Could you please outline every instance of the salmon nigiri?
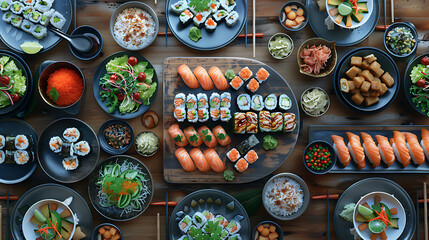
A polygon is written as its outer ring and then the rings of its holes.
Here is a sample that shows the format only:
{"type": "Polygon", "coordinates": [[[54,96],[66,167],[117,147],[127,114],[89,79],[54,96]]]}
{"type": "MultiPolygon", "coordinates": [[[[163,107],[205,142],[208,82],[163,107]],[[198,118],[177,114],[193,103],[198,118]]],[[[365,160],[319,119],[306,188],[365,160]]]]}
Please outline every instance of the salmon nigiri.
{"type": "Polygon", "coordinates": [[[357,135],[350,132],[346,132],[349,141],[348,143],[348,147],[352,158],[358,166],[359,170],[360,169],[364,168],[366,164],[365,161],[365,155],[364,150],[360,142],[360,137],[357,135]]]}
{"type": "Polygon", "coordinates": [[[187,86],[192,89],[196,89],[196,88],[200,87],[200,85],[198,81],[190,69],[187,65],[183,64],[184,65],[179,66],[177,70],[180,75],[187,86]]]}
{"type": "Polygon", "coordinates": [[[187,152],[184,148],[178,148],[177,150],[176,148],[175,155],[184,170],[188,172],[192,172],[192,171],[196,170],[196,166],[187,152]]]}
{"type": "Polygon", "coordinates": [[[345,167],[349,164],[351,159],[349,151],[346,145],[345,144],[343,137],[336,135],[331,135],[331,137],[334,143],[333,146],[334,149],[336,154],[343,165],[345,167]]]}
{"type": "Polygon", "coordinates": [[[394,151],[396,157],[404,167],[407,167],[410,163],[411,157],[410,159],[409,151],[406,144],[406,139],[404,135],[401,132],[397,131],[393,131],[394,137],[393,135],[392,143],[392,147],[394,151]]]}
{"type": "Polygon", "coordinates": [[[375,137],[377,141],[380,154],[381,158],[387,166],[388,167],[389,167],[393,164],[395,160],[395,156],[393,150],[393,149],[387,137],[380,135],[376,135],[375,137]]]}
{"type": "Polygon", "coordinates": [[[190,126],[184,129],[184,133],[187,138],[188,139],[190,144],[195,147],[199,147],[203,142],[203,141],[193,126],[190,126]]]}
{"type": "Polygon", "coordinates": [[[224,129],[220,124],[212,129],[212,131],[214,135],[218,141],[220,145],[225,146],[229,145],[231,143],[231,139],[227,133],[226,133],[224,129]]]}
{"type": "Polygon", "coordinates": [[[429,131],[425,129],[421,129],[421,135],[422,139],[421,142],[420,142],[426,156],[426,158],[428,158],[429,160],[429,131]]]}
{"type": "Polygon", "coordinates": [[[226,90],[229,86],[227,81],[221,70],[217,67],[214,66],[209,69],[209,74],[214,83],[214,84],[218,90],[222,91],[226,90]]]}
{"type": "Polygon", "coordinates": [[[205,150],[204,151],[204,155],[209,163],[210,166],[213,171],[218,172],[223,172],[226,168],[224,164],[217,153],[213,148],[209,148],[205,150]]]}
{"type": "Polygon", "coordinates": [[[207,172],[210,171],[210,166],[207,160],[204,155],[199,148],[193,148],[189,153],[191,157],[199,171],[203,172],[207,172]]]}
{"type": "Polygon", "coordinates": [[[423,150],[423,149],[420,145],[417,136],[414,134],[409,132],[405,132],[404,134],[406,139],[407,145],[407,147],[410,153],[411,158],[415,164],[420,165],[422,165],[425,161],[425,156],[423,150]]]}
{"type": "Polygon", "coordinates": [[[198,67],[194,69],[194,75],[197,77],[198,81],[203,89],[206,90],[212,90],[214,87],[213,82],[206,70],[203,67],[199,66],[198,67]]]}
{"type": "Polygon", "coordinates": [[[177,123],[172,125],[168,128],[168,132],[171,137],[174,141],[177,146],[182,147],[186,146],[188,144],[188,140],[185,136],[182,130],[180,129],[178,124],[177,123]]]}
{"type": "Polygon", "coordinates": [[[381,158],[380,154],[379,149],[373,140],[373,138],[368,134],[364,132],[362,132],[360,133],[362,138],[364,151],[369,160],[372,164],[374,168],[380,165],[381,158]]]}
{"type": "Polygon", "coordinates": [[[217,144],[218,143],[215,137],[208,127],[206,126],[202,126],[197,130],[199,134],[202,138],[207,147],[215,147],[217,144]]]}

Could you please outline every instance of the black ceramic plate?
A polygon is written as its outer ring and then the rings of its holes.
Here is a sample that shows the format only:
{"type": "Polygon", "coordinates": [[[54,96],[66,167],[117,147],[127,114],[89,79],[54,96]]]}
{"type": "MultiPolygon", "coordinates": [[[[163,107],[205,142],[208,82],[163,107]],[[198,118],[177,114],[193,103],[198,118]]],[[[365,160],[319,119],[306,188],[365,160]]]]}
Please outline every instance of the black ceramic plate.
{"type": "Polygon", "coordinates": [[[328,15],[327,10],[320,12],[316,1],[312,0],[306,0],[306,6],[308,10],[309,20],[310,25],[316,35],[329,41],[335,41],[337,46],[351,46],[359,43],[366,39],[374,30],[378,22],[379,17],[380,13],[380,5],[379,1],[374,1],[373,10],[370,17],[365,24],[358,28],[353,30],[345,29],[335,25],[334,30],[328,30],[324,22],[328,15]]]}
{"type": "Polygon", "coordinates": [[[171,10],[171,5],[176,3],[179,0],[167,0],[166,3],[167,7],[166,11],[168,24],[171,31],[176,37],[179,40],[185,45],[194,49],[207,51],[210,50],[215,50],[223,47],[227,45],[233,41],[239,34],[242,30],[246,22],[247,18],[247,0],[236,0],[236,6],[234,10],[239,14],[239,18],[237,22],[231,27],[227,26],[224,20],[218,23],[217,27],[213,32],[209,32],[205,29],[204,24],[201,29],[201,33],[202,37],[196,42],[195,42],[188,37],[190,28],[194,26],[193,21],[187,25],[183,25],[179,19],[179,15],[175,13],[171,10]]]}
{"type": "Polygon", "coordinates": [[[391,180],[383,178],[367,178],[353,184],[342,194],[336,205],[334,212],[334,226],[338,239],[347,240],[352,240],[353,238],[350,232],[350,228],[353,228],[353,223],[345,220],[341,217],[339,215],[347,204],[352,203],[356,203],[366,194],[377,191],[385,192],[394,195],[399,200],[405,209],[406,217],[406,225],[404,231],[399,239],[411,239],[415,232],[416,220],[416,211],[412,200],[406,191],[398,184],[391,180]]]}
{"type": "MultiPolygon", "coordinates": [[[[61,38],[54,33],[48,30],[47,36],[41,40],[37,39],[30,34],[26,33],[22,30],[14,27],[10,24],[0,20],[0,38],[3,42],[3,43],[16,52],[24,53],[19,45],[29,41],[36,42],[43,46],[43,47],[39,53],[45,52],[49,50],[53,47],[60,42],[61,38]]],[[[72,11],[72,4],[70,0],[62,0],[60,1],[55,1],[52,7],[54,9],[63,15],[66,20],[64,27],[61,30],[66,33],[72,21],[73,14],[72,11]]],[[[0,11],[0,18],[2,18],[4,12],[0,11]]]]}
{"type": "Polygon", "coordinates": [[[415,66],[418,64],[421,64],[421,59],[425,56],[429,56],[427,53],[417,57],[407,65],[407,66],[404,77],[404,93],[409,103],[412,107],[415,110],[419,113],[423,115],[428,117],[429,116],[429,112],[425,112],[412,101],[413,96],[410,92],[410,88],[412,84],[410,75],[413,68],[415,66]]]}
{"type": "Polygon", "coordinates": [[[385,52],[376,48],[366,47],[358,48],[346,54],[341,60],[337,66],[335,70],[334,79],[334,89],[337,96],[343,104],[352,109],[361,112],[369,113],[372,112],[379,112],[385,109],[393,102],[399,91],[400,85],[400,76],[399,71],[396,64],[392,58],[385,52]],[[345,72],[351,67],[350,60],[352,56],[359,56],[363,57],[372,54],[374,54],[377,58],[377,62],[379,62],[383,70],[388,73],[394,78],[395,82],[393,86],[389,88],[387,92],[379,98],[379,102],[371,106],[367,106],[363,103],[359,106],[355,105],[351,98],[351,94],[340,91],[339,83],[341,78],[347,78],[345,72]]]}
{"type": "Polygon", "coordinates": [[[103,123],[103,125],[99,128],[98,135],[99,142],[102,149],[109,154],[115,155],[119,155],[124,153],[130,149],[133,144],[134,140],[134,132],[130,124],[123,120],[117,119],[111,119],[103,123]],[[121,124],[127,126],[130,131],[130,135],[131,139],[129,144],[119,148],[114,148],[110,145],[108,144],[104,134],[104,130],[109,126],[113,124],[121,124]]]}
{"type": "Polygon", "coordinates": [[[111,55],[102,61],[100,65],[98,66],[93,78],[93,88],[94,96],[100,107],[107,113],[116,118],[123,119],[131,119],[140,116],[150,109],[156,98],[158,92],[159,86],[157,75],[155,69],[151,63],[147,59],[140,55],[132,52],[122,51],[111,55]],[[106,64],[111,60],[117,57],[121,57],[125,55],[129,57],[133,56],[137,58],[138,62],[142,62],[143,61],[148,62],[147,68],[154,68],[153,81],[157,82],[157,88],[155,92],[150,99],[150,105],[141,105],[138,110],[132,113],[128,113],[124,114],[120,113],[118,109],[111,113],[108,112],[108,108],[105,103],[101,98],[100,94],[101,88],[99,84],[99,79],[103,77],[106,73],[106,64]]]}
{"type": "Polygon", "coordinates": [[[91,127],[81,120],[73,118],[63,118],[53,122],[46,127],[42,133],[39,140],[37,154],[39,158],[39,164],[46,174],[56,181],[64,183],[73,183],[81,180],[88,176],[92,172],[96,165],[100,154],[100,148],[96,134],[91,128],[91,127]],[[90,153],[85,156],[78,156],[79,164],[78,168],[71,171],[65,170],[62,164],[63,157],[59,153],[55,153],[50,149],[49,144],[50,139],[55,136],[58,136],[62,138],[64,130],[71,127],[76,127],[80,132],[80,137],[78,141],[84,140],[88,142],[90,146],[90,153]]]}
{"type": "Polygon", "coordinates": [[[91,175],[89,180],[88,189],[89,198],[94,208],[103,216],[108,219],[115,221],[127,221],[135,218],[142,214],[147,208],[150,204],[152,200],[154,193],[154,185],[153,181],[152,176],[148,168],[136,158],[124,155],[119,155],[117,156],[113,156],[107,159],[98,165],[91,175]],[[128,162],[139,168],[149,179],[147,183],[150,192],[150,196],[146,198],[143,206],[140,211],[135,211],[128,213],[121,214],[124,212],[121,209],[115,206],[107,207],[102,207],[99,202],[98,194],[101,186],[95,185],[99,179],[100,175],[100,170],[105,166],[111,164],[123,164],[124,162],[128,162]]]}
{"type": "Polygon", "coordinates": [[[84,199],[75,191],[67,187],[57,184],[49,183],[34,187],[23,194],[15,204],[11,214],[10,223],[12,235],[15,240],[20,240],[24,239],[22,231],[22,220],[27,210],[35,203],[44,199],[55,199],[61,201],[63,201],[69,197],[73,197],[73,201],[71,202],[70,207],[77,216],[79,220],[79,225],[86,236],[83,240],[90,240],[91,232],[93,228],[92,215],[88,206],[84,199]]]}
{"type": "Polygon", "coordinates": [[[0,183],[11,184],[15,184],[21,182],[25,180],[33,174],[37,167],[37,159],[36,153],[38,137],[37,134],[30,124],[24,121],[16,119],[2,119],[0,122],[0,134],[4,135],[5,137],[9,135],[15,136],[19,134],[25,135],[29,138],[30,144],[27,150],[32,152],[33,160],[29,161],[24,165],[18,165],[14,163],[6,163],[0,164],[0,183]]]}
{"type": "Polygon", "coordinates": [[[180,219],[184,217],[184,214],[181,218],[178,212],[183,211],[185,215],[193,216],[195,212],[199,211],[200,212],[207,210],[211,212],[215,215],[221,215],[230,221],[233,220],[240,221],[241,227],[240,234],[242,239],[251,239],[251,227],[250,220],[245,209],[243,207],[237,200],[230,195],[222,191],[213,189],[205,189],[196,191],[188,195],[180,201],[171,214],[169,226],[170,238],[172,240],[178,240],[183,234],[178,226],[180,219]],[[203,204],[198,203],[197,207],[191,207],[191,201],[196,199],[197,203],[200,199],[206,200],[210,197],[214,201],[219,198],[221,201],[221,205],[213,203],[210,204],[206,202],[203,204]],[[231,202],[234,202],[234,209],[232,210],[227,209],[226,205],[231,202]],[[236,217],[243,216],[241,220],[236,217]]]}

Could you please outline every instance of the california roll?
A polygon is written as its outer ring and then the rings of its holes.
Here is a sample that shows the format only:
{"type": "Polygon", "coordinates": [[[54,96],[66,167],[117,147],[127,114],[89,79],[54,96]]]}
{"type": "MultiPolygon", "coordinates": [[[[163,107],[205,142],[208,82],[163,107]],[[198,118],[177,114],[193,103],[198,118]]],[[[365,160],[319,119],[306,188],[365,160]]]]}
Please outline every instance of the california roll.
{"type": "Polygon", "coordinates": [[[290,109],[292,105],[291,99],[285,94],[281,94],[279,97],[279,101],[278,102],[279,108],[286,111],[290,109]]]}
{"type": "Polygon", "coordinates": [[[264,104],[263,97],[260,95],[256,94],[252,96],[251,103],[251,109],[255,111],[260,111],[264,109],[264,104]]]}
{"type": "Polygon", "coordinates": [[[31,34],[34,28],[34,24],[29,21],[30,20],[24,19],[22,23],[21,28],[24,32],[29,33],[31,34]]]}
{"type": "Polygon", "coordinates": [[[22,17],[18,15],[14,15],[10,22],[12,25],[13,26],[17,28],[21,28],[20,27],[22,23],[23,19],[22,17]]]}
{"type": "Polygon", "coordinates": [[[194,123],[198,121],[198,113],[196,109],[188,109],[187,114],[187,118],[189,122],[194,123]]]}
{"type": "Polygon", "coordinates": [[[63,138],[72,143],[77,142],[77,141],[80,137],[80,132],[77,128],[74,127],[68,128],[63,132],[63,138]]]}
{"type": "Polygon", "coordinates": [[[51,25],[61,30],[65,24],[66,22],[66,20],[62,14],[56,11],[57,12],[54,12],[50,20],[51,25]]]}
{"type": "Polygon", "coordinates": [[[24,135],[17,135],[15,138],[15,143],[14,141],[15,147],[15,148],[19,150],[23,150],[27,149],[29,145],[29,141],[27,137],[24,135]]]}
{"type": "Polygon", "coordinates": [[[49,144],[50,149],[55,153],[60,153],[62,149],[63,142],[61,138],[57,136],[55,136],[51,138],[49,144]]]}
{"type": "Polygon", "coordinates": [[[25,6],[27,7],[24,7],[22,14],[25,19],[29,19],[32,15],[32,12],[35,11],[34,7],[30,6],[25,6]]]}
{"type": "Polygon", "coordinates": [[[90,151],[90,147],[88,142],[86,141],[79,141],[79,142],[73,145],[74,149],[74,153],[80,156],[86,156],[90,151]]]}
{"type": "Polygon", "coordinates": [[[15,1],[14,1],[10,7],[10,11],[13,13],[18,15],[21,14],[24,8],[25,7],[23,3],[15,1]]]}
{"type": "Polygon", "coordinates": [[[218,22],[219,22],[225,18],[228,14],[229,13],[225,10],[221,9],[222,10],[219,10],[213,14],[213,18],[218,22]]]}
{"type": "Polygon", "coordinates": [[[177,14],[180,14],[185,11],[188,7],[188,5],[187,0],[179,0],[179,1],[171,5],[171,10],[177,14]]]}
{"type": "Polygon", "coordinates": [[[193,94],[188,94],[187,96],[186,103],[186,107],[188,110],[197,109],[197,97],[193,94]]]}
{"type": "Polygon", "coordinates": [[[30,157],[29,152],[28,152],[24,150],[18,150],[14,152],[14,159],[15,163],[19,165],[23,165],[27,163],[30,159],[30,157]]]}
{"type": "Polygon", "coordinates": [[[238,21],[239,15],[236,11],[233,11],[231,12],[227,15],[225,19],[226,23],[226,25],[230,27],[234,25],[238,21]]]}
{"type": "Polygon", "coordinates": [[[186,9],[181,13],[180,14],[179,19],[181,22],[181,23],[185,25],[186,24],[190,23],[194,16],[192,12],[190,10],[186,9]]]}
{"type": "Polygon", "coordinates": [[[239,94],[237,98],[237,104],[240,110],[242,111],[246,111],[250,110],[251,99],[249,94],[239,94]]]}
{"type": "Polygon", "coordinates": [[[231,104],[231,94],[228,92],[224,92],[223,94],[222,92],[221,98],[220,107],[230,108],[231,104]]]}
{"type": "Polygon", "coordinates": [[[186,215],[179,223],[179,228],[183,233],[187,233],[187,232],[191,226],[192,224],[192,218],[188,215],[186,215]]]}
{"type": "Polygon", "coordinates": [[[5,12],[4,14],[3,12],[2,20],[7,23],[11,23],[12,17],[13,19],[15,15],[13,13],[9,12],[5,12]]]}
{"type": "Polygon", "coordinates": [[[185,107],[186,95],[182,93],[179,93],[175,95],[174,102],[174,107],[177,108],[182,108],[184,109],[185,107]]]}
{"type": "Polygon", "coordinates": [[[233,11],[236,6],[236,4],[235,0],[220,0],[220,4],[222,8],[223,8],[228,12],[229,12],[233,11]]]}
{"type": "Polygon", "coordinates": [[[12,2],[11,0],[0,0],[0,10],[6,12],[4,11],[8,11],[10,9],[12,2]]]}
{"type": "Polygon", "coordinates": [[[270,110],[274,110],[277,106],[277,96],[276,98],[275,94],[272,94],[268,95],[265,99],[265,103],[264,101],[265,107],[266,109],[272,111],[270,110]]]}
{"type": "Polygon", "coordinates": [[[241,227],[240,223],[234,220],[233,220],[226,226],[226,230],[228,230],[228,231],[231,235],[239,232],[241,228],[241,227]]]}
{"type": "Polygon", "coordinates": [[[79,162],[77,156],[71,156],[63,159],[62,163],[65,170],[69,170],[68,171],[77,169],[78,165],[79,167],[79,162]]]}
{"type": "Polygon", "coordinates": [[[186,112],[185,108],[175,108],[173,112],[174,118],[179,122],[183,122],[186,118],[186,112]]]}
{"type": "Polygon", "coordinates": [[[206,210],[205,209],[202,213],[204,217],[205,217],[207,221],[213,218],[214,217],[213,213],[209,212],[211,211],[206,210]]]}
{"type": "Polygon", "coordinates": [[[198,101],[197,106],[198,109],[208,108],[209,107],[208,103],[208,99],[206,94],[204,93],[198,93],[197,96],[198,101]]]}
{"type": "Polygon", "coordinates": [[[205,28],[209,31],[214,31],[216,29],[217,25],[217,24],[210,16],[205,22],[205,28]]]}
{"type": "Polygon", "coordinates": [[[210,108],[215,109],[217,108],[218,110],[220,107],[220,95],[217,93],[212,93],[210,96],[210,104],[209,102],[210,108]]]}
{"type": "Polygon", "coordinates": [[[209,117],[209,113],[207,108],[201,108],[203,109],[199,109],[197,110],[198,116],[198,121],[201,122],[207,122],[210,116],[209,117]]]}
{"type": "Polygon", "coordinates": [[[215,121],[219,120],[220,116],[220,109],[218,108],[211,108],[210,111],[210,117],[211,117],[213,121],[215,121]]]}
{"type": "Polygon", "coordinates": [[[196,212],[193,216],[192,219],[192,223],[198,228],[204,227],[203,226],[207,221],[206,217],[200,212],[196,212]]]}
{"type": "Polygon", "coordinates": [[[226,122],[228,122],[231,118],[231,113],[229,108],[221,108],[220,111],[220,115],[221,121],[226,122]]]}
{"type": "Polygon", "coordinates": [[[217,12],[220,6],[220,3],[216,0],[212,0],[209,4],[210,9],[210,13],[213,14],[217,12]]]}
{"type": "Polygon", "coordinates": [[[52,16],[55,11],[56,10],[52,9],[48,11],[43,13],[40,20],[40,24],[46,27],[47,26],[49,25],[50,21],[50,20],[52,16]]]}
{"type": "MultiPolygon", "coordinates": [[[[47,0],[37,0],[36,4],[34,6],[36,10],[43,13],[49,11],[52,7],[53,1],[47,0]]],[[[27,1],[29,0],[25,0],[27,1]]]]}
{"type": "Polygon", "coordinates": [[[34,23],[39,23],[42,15],[40,12],[36,11],[33,11],[29,14],[27,19],[34,23]]]}

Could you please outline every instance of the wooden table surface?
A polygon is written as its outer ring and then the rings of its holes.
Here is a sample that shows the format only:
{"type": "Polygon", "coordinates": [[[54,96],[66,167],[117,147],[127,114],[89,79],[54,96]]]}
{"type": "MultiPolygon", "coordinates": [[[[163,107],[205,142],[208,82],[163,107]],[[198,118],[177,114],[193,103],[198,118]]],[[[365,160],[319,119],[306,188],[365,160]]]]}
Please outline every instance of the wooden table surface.
{"type": "MultiPolygon", "coordinates": [[[[308,126],[314,124],[373,124],[377,125],[390,124],[429,124],[429,120],[413,111],[408,104],[401,91],[393,104],[381,113],[366,115],[353,112],[340,103],[333,92],[332,75],[321,79],[313,79],[300,74],[297,67],[296,52],[299,45],[308,38],[316,36],[309,25],[299,32],[288,32],[278,22],[278,10],[286,1],[274,0],[258,0],[256,8],[257,16],[256,31],[265,33],[264,38],[258,38],[256,44],[256,59],[268,64],[280,73],[290,84],[296,96],[300,96],[305,89],[312,86],[322,87],[330,94],[331,104],[329,111],[323,117],[317,118],[308,117],[302,114],[302,130],[297,144],[292,154],[282,166],[273,173],[290,172],[297,174],[305,180],[309,187],[312,195],[325,194],[327,189],[332,193],[341,193],[353,183],[364,178],[377,176],[392,179],[405,188],[414,200],[417,189],[421,190],[418,195],[423,196],[422,188],[423,182],[428,180],[428,176],[424,174],[377,175],[373,174],[329,174],[320,176],[309,173],[302,164],[301,159],[303,151],[308,142],[308,126]],[[275,60],[268,54],[267,43],[270,36],[277,32],[286,32],[294,39],[295,50],[287,60],[275,60]]],[[[42,62],[48,60],[59,60],[72,62],[82,69],[87,82],[87,87],[85,104],[77,117],[86,122],[96,131],[110,116],[97,105],[92,92],[92,80],[95,69],[106,56],[122,50],[112,38],[109,28],[110,17],[117,5],[126,1],[82,1],[78,3],[77,25],[91,25],[101,32],[104,39],[104,47],[99,57],[91,61],[80,61],[70,53],[67,42],[63,41],[50,51],[33,56],[24,56],[33,73],[42,62]]],[[[164,37],[158,37],[150,47],[139,52],[155,66],[160,82],[162,82],[162,65],[165,58],[173,56],[194,56],[241,57],[252,58],[251,38],[246,49],[243,39],[237,39],[228,46],[216,51],[203,52],[190,49],[171,36],[166,47],[164,37]]],[[[149,158],[143,158],[137,155],[133,148],[127,154],[139,158],[151,170],[155,183],[155,193],[153,201],[165,201],[165,193],[168,192],[171,200],[179,201],[183,197],[194,190],[206,188],[215,188],[233,194],[243,190],[263,186],[267,179],[262,179],[253,183],[233,186],[219,185],[181,185],[167,184],[162,177],[162,151],[149,158]]],[[[304,240],[311,239],[326,239],[326,202],[322,200],[312,200],[306,212],[296,220],[288,222],[278,222],[287,234],[284,239],[304,240]]],[[[161,239],[165,239],[165,207],[151,207],[138,218],[127,222],[114,223],[123,231],[126,239],[156,239],[156,214],[161,213],[161,239]]],[[[400,17],[400,21],[412,21],[419,30],[419,40],[429,29],[428,5],[427,0],[395,0],[395,16],[400,17]]],[[[39,167],[29,179],[16,185],[0,185],[0,195],[6,195],[6,191],[9,187],[11,195],[21,195],[34,186],[52,181],[39,167]]],[[[31,124],[40,135],[45,126],[59,116],[45,115],[41,113],[39,106],[34,111],[23,119],[31,124]]],[[[383,32],[374,32],[363,43],[350,47],[337,47],[338,60],[349,51],[358,47],[371,46],[384,50],[382,42],[383,32]]],[[[80,182],[66,185],[80,193],[89,204],[92,212],[95,226],[103,222],[109,222],[96,212],[89,202],[87,191],[88,178],[80,182]]],[[[153,1],[143,1],[153,7],[158,14],[161,33],[165,28],[165,2],[160,0],[156,6],[153,1]]],[[[251,217],[252,227],[262,220],[273,220],[261,206],[256,215],[251,217]]],[[[152,109],[162,117],[162,91],[160,91],[152,109]]],[[[145,130],[138,117],[129,121],[136,133],[145,130]]],[[[428,52],[428,42],[420,42],[416,55],[428,52]]],[[[248,15],[248,32],[251,33],[252,7],[249,0],[248,15]]],[[[3,238],[5,235],[5,224],[6,201],[0,201],[3,208],[3,238]]],[[[153,130],[162,140],[162,123],[153,130]]],[[[397,63],[402,77],[407,63],[397,63]]],[[[421,227],[419,235],[423,238],[423,214],[420,214],[421,227]]],[[[337,239],[331,222],[330,239],[337,239]]],[[[336,200],[332,200],[330,205],[332,215],[336,200]]],[[[109,156],[102,151],[100,162],[109,156]]],[[[383,10],[378,24],[384,23],[383,10]]],[[[8,48],[0,42],[0,49],[8,48]]],[[[390,6],[388,2],[388,16],[390,16],[390,6]]]]}

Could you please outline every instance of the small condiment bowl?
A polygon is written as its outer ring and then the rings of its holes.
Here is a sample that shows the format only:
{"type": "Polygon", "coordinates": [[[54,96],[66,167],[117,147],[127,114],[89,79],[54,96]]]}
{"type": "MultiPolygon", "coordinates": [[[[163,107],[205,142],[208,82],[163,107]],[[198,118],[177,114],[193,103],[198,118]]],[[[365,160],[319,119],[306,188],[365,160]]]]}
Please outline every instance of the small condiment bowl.
{"type": "Polygon", "coordinates": [[[134,143],[136,152],[140,155],[144,157],[150,157],[156,154],[159,149],[160,145],[160,141],[158,136],[154,133],[150,131],[144,131],[142,132],[137,135],[136,135],[134,143]],[[141,134],[145,134],[143,133],[150,133],[154,134],[157,138],[158,139],[157,148],[153,153],[148,154],[144,154],[138,151],[137,142],[137,140],[141,134]]]}
{"type": "Polygon", "coordinates": [[[134,133],[133,129],[129,123],[123,120],[117,119],[110,119],[102,124],[102,125],[99,129],[98,133],[98,137],[100,144],[101,148],[107,153],[113,155],[119,155],[124,153],[130,149],[134,141],[134,133]],[[115,148],[108,144],[108,143],[104,134],[105,129],[111,125],[113,124],[121,124],[126,126],[130,131],[130,135],[131,139],[129,144],[123,147],[119,148],[115,148]]]}
{"type": "Polygon", "coordinates": [[[303,92],[301,96],[300,101],[301,108],[305,114],[311,117],[319,117],[325,114],[328,110],[330,106],[330,100],[329,96],[325,90],[319,87],[310,87],[303,92]],[[311,114],[305,110],[303,103],[303,99],[305,94],[309,91],[313,90],[314,89],[318,89],[325,93],[329,101],[328,102],[325,111],[318,115],[315,115],[311,114]]]}
{"type": "Polygon", "coordinates": [[[324,77],[330,74],[335,68],[337,61],[337,54],[335,46],[335,41],[328,41],[322,38],[310,38],[302,43],[297,52],[297,59],[298,65],[300,72],[301,73],[305,75],[318,78],[319,77],[324,77]],[[313,46],[313,45],[317,46],[321,45],[325,45],[331,49],[331,57],[328,59],[324,68],[319,74],[310,73],[310,74],[303,71],[301,67],[304,63],[303,59],[300,56],[301,51],[308,46],[309,47],[313,46]]]}
{"type": "Polygon", "coordinates": [[[252,239],[254,240],[258,240],[257,238],[259,233],[258,228],[261,225],[267,224],[271,225],[274,225],[276,227],[276,231],[275,231],[278,235],[277,239],[283,240],[283,233],[282,229],[276,222],[270,221],[263,221],[256,225],[256,226],[253,231],[252,235],[252,239]]]}
{"type": "Polygon", "coordinates": [[[99,232],[98,232],[101,227],[108,226],[116,228],[119,233],[121,238],[119,239],[124,240],[123,235],[120,229],[116,226],[110,223],[103,223],[94,228],[93,232],[92,232],[90,240],[96,240],[100,239],[98,237],[99,232]]]}
{"type": "Polygon", "coordinates": [[[302,29],[307,25],[309,18],[307,9],[305,5],[300,2],[296,1],[290,1],[283,5],[284,6],[280,9],[279,16],[279,21],[282,26],[286,29],[290,31],[298,31],[302,29]],[[291,5],[295,5],[299,8],[301,8],[304,10],[304,14],[305,20],[301,23],[299,27],[295,28],[290,28],[286,27],[285,22],[287,19],[287,17],[284,9],[288,6],[293,6],[291,5]],[[285,14],[285,19],[283,22],[283,14],[285,14]]]}
{"type": "Polygon", "coordinates": [[[294,43],[291,37],[288,35],[284,33],[277,33],[270,37],[270,38],[268,42],[268,50],[271,56],[276,59],[281,60],[288,58],[292,53],[294,49],[294,43]],[[292,45],[292,48],[288,55],[282,58],[277,57],[273,55],[269,48],[270,48],[270,42],[274,40],[277,37],[285,37],[289,39],[292,45]]]}
{"type": "Polygon", "coordinates": [[[418,36],[416,28],[412,23],[408,22],[398,22],[392,24],[388,27],[384,33],[383,42],[383,44],[388,53],[392,56],[395,60],[403,62],[408,62],[413,58],[416,53],[418,44],[418,36]],[[405,27],[410,29],[413,36],[416,41],[416,42],[411,52],[407,54],[401,55],[399,55],[393,52],[386,44],[386,38],[388,33],[392,30],[396,28],[397,27],[405,27]]]}
{"type": "Polygon", "coordinates": [[[77,28],[71,33],[71,36],[76,35],[83,35],[88,37],[92,39],[94,44],[94,45],[93,49],[89,52],[87,53],[83,53],[78,51],[73,47],[69,43],[69,47],[73,55],[77,58],[81,60],[89,60],[93,59],[98,56],[101,51],[103,47],[103,39],[101,33],[95,28],[91,26],[81,26],[77,28]]]}
{"type": "Polygon", "coordinates": [[[312,173],[321,175],[322,174],[328,173],[335,165],[337,160],[335,151],[334,150],[332,146],[332,145],[325,141],[320,140],[316,140],[307,145],[307,146],[304,151],[303,158],[303,162],[308,171],[312,172],[312,173]],[[312,147],[316,145],[317,144],[321,145],[324,147],[328,148],[329,152],[330,152],[331,162],[326,169],[322,170],[314,170],[310,168],[307,164],[306,159],[307,152],[311,146],[312,147]]]}

